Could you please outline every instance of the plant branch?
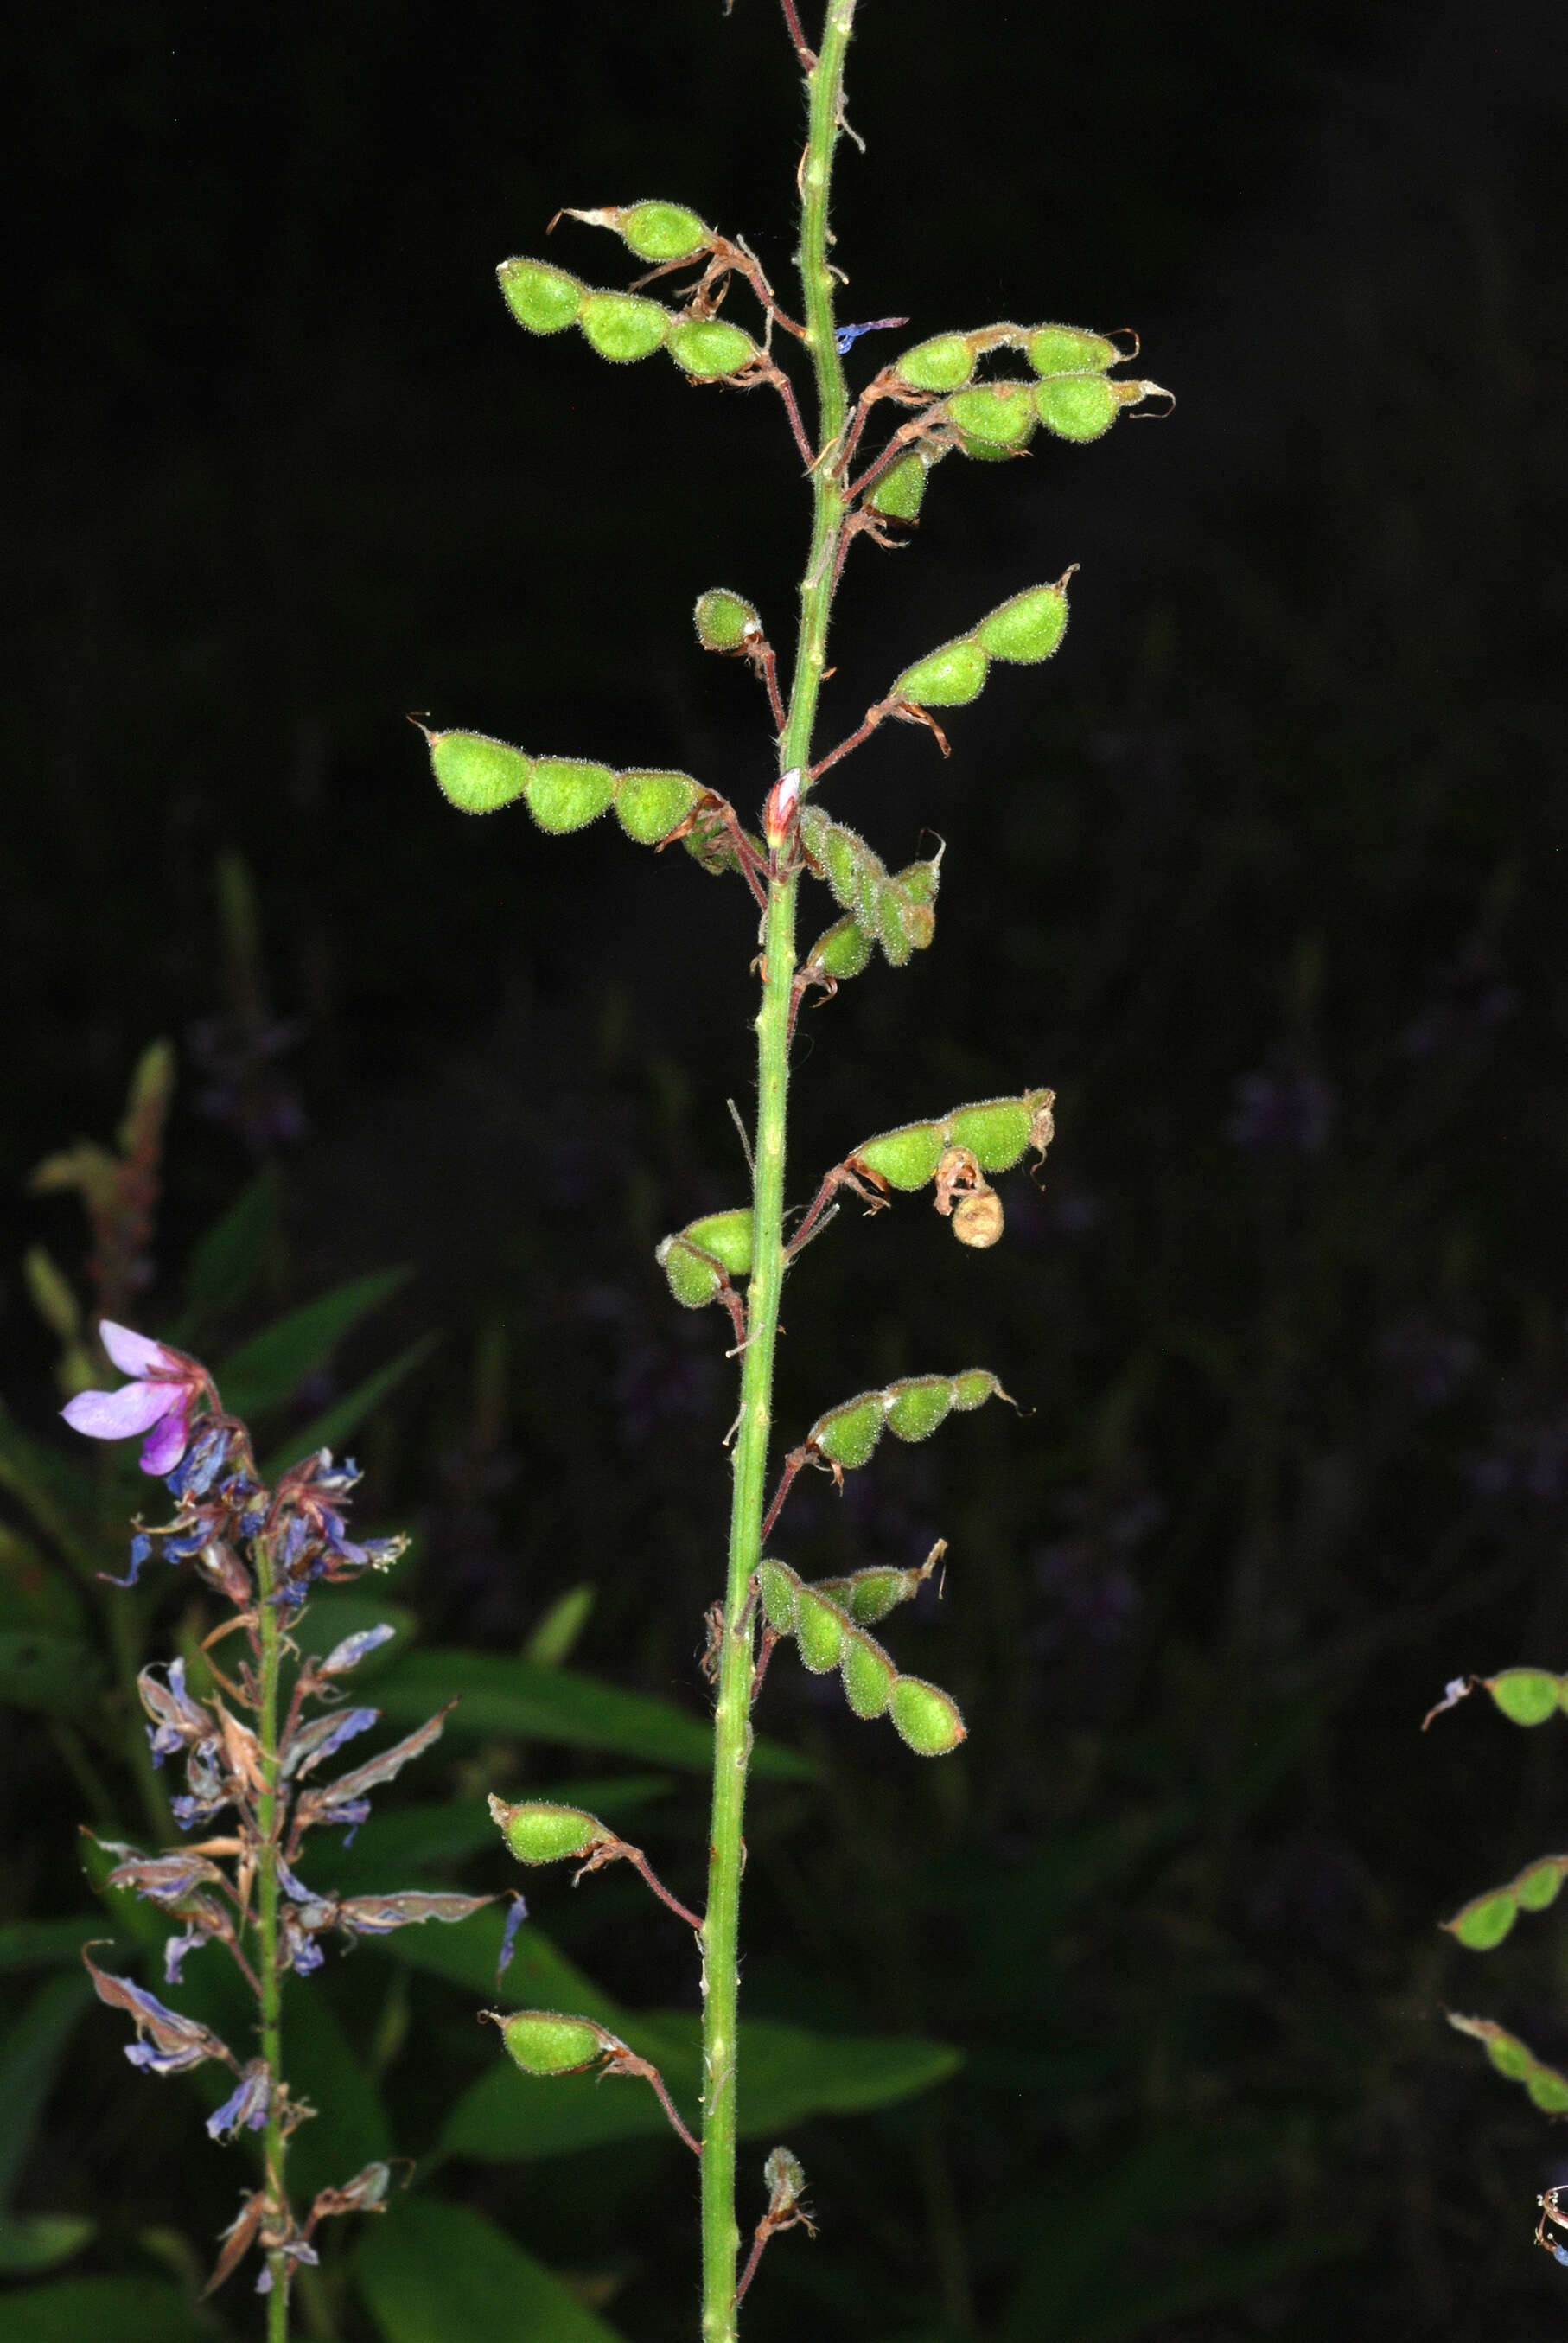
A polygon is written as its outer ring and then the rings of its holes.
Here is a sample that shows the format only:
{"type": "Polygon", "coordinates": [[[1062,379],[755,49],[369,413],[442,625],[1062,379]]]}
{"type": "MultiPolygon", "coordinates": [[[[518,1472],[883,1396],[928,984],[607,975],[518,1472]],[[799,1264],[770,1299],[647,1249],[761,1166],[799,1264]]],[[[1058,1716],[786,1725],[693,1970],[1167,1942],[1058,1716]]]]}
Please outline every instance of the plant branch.
{"type": "MultiPolygon", "coordinates": [[[[269,2202],[269,2226],[280,2229],[288,2227],[284,2176],[286,2145],[282,2089],[278,1855],[281,1775],[277,1716],[282,1635],[276,1605],[270,1598],[274,1591],[270,1543],[264,1538],[256,1541],[259,1584],[256,1606],[260,1671],[256,1718],[263,1782],[256,1816],[258,1841],[256,1922],[260,2014],[259,2046],[271,2087],[264,2145],[265,2178],[269,2202]]],[[[266,2343],[286,2343],[291,2257],[274,2249],[267,2258],[272,2284],[266,2301],[266,2343]]]]}

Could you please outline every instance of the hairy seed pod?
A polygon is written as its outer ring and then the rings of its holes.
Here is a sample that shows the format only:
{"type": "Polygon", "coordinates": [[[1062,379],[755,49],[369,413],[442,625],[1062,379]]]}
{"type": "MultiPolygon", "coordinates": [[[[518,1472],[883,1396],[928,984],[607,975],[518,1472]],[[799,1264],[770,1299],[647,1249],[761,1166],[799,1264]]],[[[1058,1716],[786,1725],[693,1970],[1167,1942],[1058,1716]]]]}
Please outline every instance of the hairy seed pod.
{"type": "Polygon", "coordinates": [[[596,1817],[585,1811],[540,1800],[510,1804],[493,1795],[488,1800],[490,1814],[501,1830],[510,1852],[520,1862],[532,1865],[584,1856],[595,1847],[605,1844],[615,1835],[596,1817]]]}
{"type": "Polygon", "coordinates": [[[963,1372],[951,1379],[952,1405],[957,1412],[970,1412],[994,1397],[1007,1397],[996,1376],[988,1370],[975,1369],[963,1372]]]}
{"type": "Polygon", "coordinates": [[[960,391],[947,402],[947,411],[962,436],[966,453],[971,443],[979,443],[983,449],[1020,450],[1032,437],[1039,422],[1030,385],[1002,379],[960,391]]]}
{"type": "Polygon", "coordinates": [[[1083,373],[1101,373],[1121,360],[1121,353],[1104,337],[1081,329],[1057,325],[1043,325],[1026,337],[1025,348],[1028,362],[1038,376],[1048,377],[1083,373]]]}
{"type": "Polygon", "coordinates": [[[759,1594],[764,1614],[769,1625],[779,1634],[792,1634],[795,1628],[797,1603],[801,1583],[793,1569],[774,1560],[765,1559],[759,1565],[758,1577],[759,1594]]]}
{"type": "Polygon", "coordinates": [[[823,1674],[839,1665],[847,1637],[853,1632],[845,1614],[835,1604],[804,1584],[798,1590],[794,1634],[801,1663],[812,1674],[823,1674]]]}
{"type": "Polygon", "coordinates": [[[978,639],[990,657],[1018,663],[1034,663],[1050,657],[1058,649],[1066,631],[1069,612],[1067,596],[1062,584],[1037,586],[1012,598],[990,614],[977,630],[978,639]]]}
{"type": "Polygon", "coordinates": [[[943,1151],[943,1128],[936,1122],[906,1126],[876,1136],[856,1150],[852,1160],[901,1192],[914,1192],[933,1180],[943,1151]]]}
{"type": "Polygon", "coordinates": [[[1079,443],[1092,441],[1108,431],[1121,406],[1130,402],[1126,394],[1134,387],[1125,383],[1116,383],[1097,373],[1050,377],[1036,384],[1033,399],[1041,422],[1055,437],[1079,443]]]}
{"type": "Polygon", "coordinates": [[[704,794],[700,785],[684,773],[637,769],[619,776],[614,808],[624,832],[637,842],[651,846],[659,844],[684,821],[704,794]]]}
{"type": "Polygon", "coordinates": [[[954,1111],[946,1120],[944,1127],[949,1145],[972,1152],[982,1172],[991,1172],[1010,1169],[1023,1155],[1036,1121],[1038,1092],[1020,1098],[980,1101],[954,1111]]]}
{"type": "Polygon", "coordinates": [[[1535,1912],[1546,1909],[1556,1900],[1563,1885],[1564,1865],[1563,1858],[1548,1858],[1525,1868],[1511,1885],[1522,1909],[1535,1912]]]}
{"type": "Polygon", "coordinates": [[[902,382],[914,389],[938,393],[955,391],[970,381],[978,357],[969,337],[954,332],[933,337],[905,353],[894,362],[894,370],[902,382]]]}
{"type": "Polygon", "coordinates": [[[657,200],[645,200],[607,217],[606,224],[613,225],[636,257],[655,264],[685,260],[713,246],[713,232],[688,207],[657,200]]]}
{"type": "Polygon", "coordinates": [[[609,769],[578,759],[550,759],[535,760],[524,791],[529,809],[539,828],[552,834],[568,834],[597,820],[615,799],[618,777],[609,769]]]}
{"type": "Polygon", "coordinates": [[[887,1422],[890,1429],[900,1438],[910,1443],[925,1440],[937,1430],[953,1407],[953,1389],[949,1378],[930,1376],[905,1380],[890,1387],[887,1422]]]}
{"type": "Polygon", "coordinates": [[[507,2050],[516,2064],[526,2072],[542,2077],[564,2074],[585,2068],[609,2048],[620,2046],[604,2028],[587,2019],[536,2011],[521,2011],[505,2017],[501,2029],[507,2050]]]}
{"type": "Polygon", "coordinates": [[[990,657],[977,639],[972,636],[949,642],[906,669],[894,683],[891,697],[922,707],[942,707],[966,705],[978,697],[985,685],[990,657]]]}
{"type": "Polygon", "coordinates": [[[822,1456],[844,1468],[857,1469],[868,1463],[881,1436],[885,1420],[885,1397],[881,1392],[866,1393],[826,1413],[812,1428],[807,1439],[822,1456]]]}
{"type": "Polygon", "coordinates": [[[588,294],[583,302],[579,321],[585,337],[598,355],[614,363],[629,363],[647,358],[663,345],[671,322],[670,316],[660,305],[634,295],[597,291],[588,294]]]}
{"type": "Polygon", "coordinates": [[[852,914],[847,914],[821,935],[809,955],[807,968],[839,983],[862,972],[872,954],[873,944],[852,914]]]}
{"type": "Polygon", "coordinates": [[[759,612],[747,598],[729,589],[715,588],[701,594],[695,606],[694,621],[699,644],[706,650],[725,654],[741,653],[761,639],[762,630],[759,612]]]}
{"type": "Polygon", "coordinates": [[[482,815],[500,809],[525,793],[533,767],[524,752],[487,736],[465,732],[432,733],[425,732],[435,779],[448,801],[465,812],[482,815]]]}
{"type": "Polygon", "coordinates": [[[533,259],[515,257],[501,264],[497,273],[502,293],[515,318],[528,330],[538,335],[550,335],[563,330],[578,321],[588,288],[567,272],[533,259]]]}
{"type": "Polygon", "coordinates": [[[1483,1952],[1494,1949],[1511,1932],[1518,1915],[1518,1902],[1512,1890],[1495,1890],[1474,1899],[1451,1920],[1439,1924],[1471,1951],[1483,1952]]]}
{"type": "Polygon", "coordinates": [[[917,940],[929,940],[926,930],[931,916],[926,907],[909,903],[896,885],[889,881],[880,890],[878,904],[878,935],[885,956],[891,967],[904,967],[917,946],[917,940]]]}
{"type": "MultiPolygon", "coordinates": [[[[928,1568],[904,1571],[875,1565],[855,1573],[846,1579],[818,1582],[818,1591],[839,1605],[858,1627],[874,1625],[902,1603],[913,1599],[930,1574],[928,1568]]],[[[940,1556],[941,1548],[935,1549],[932,1561],[940,1556]]]]}
{"type": "Polygon", "coordinates": [[[1539,1669],[1520,1666],[1503,1671],[1493,1678],[1481,1680],[1500,1711],[1511,1721],[1522,1726],[1536,1726],[1556,1714],[1560,1705],[1568,1707],[1568,1681],[1539,1669]]]}
{"type": "Polygon", "coordinates": [[[752,1267],[753,1214],[749,1207],[733,1209],[710,1214],[693,1222],[680,1233],[683,1239],[717,1259],[732,1278],[749,1275],[752,1267]]]}
{"type": "Polygon", "coordinates": [[[883,518],[912,525],[917,520],[923,502],[930,466],[921,451],[912,450],[894,462],[865,496],[868,508],[883,518]]]}
{"type": "Polygon", "coordinates": [[[689,319],[678,322],[669,329],[665,345],[676,364],[693,380],[711,380],[737,375],[761,355],[758,346],[741,327],[721,319],[689,319]]]}
{"type": "Polygon", "coordinates": [[[674,1298],[685,1308],[699,1308],[719,1300],[723,1291],[726,1274],[721,1262],[679,1235],[666,1237],[656,1250],[656,1261],[664,1272],[674,1298]]]}
{"type": "Polygon", "coordinates": [[[961,1196],[952,1209],[950,1223],[954,1237],[962,1244],[972,1249],[990,1249],[1000,1241],[1004,1232],[1005,1217],[1002,1204],[995,1191],[988,1187],[961,1196]]]}
{"type": "Polygon", "coordinates": [[[895,1728],[914,1753],[929,1757],[948,1754],[967,1737],[967,1730],[956,1702],[938,1687],[916,1677],[900,1676],[890,1691],[889,1708],[895,1728]]]}
{"type": "Polygon", "coordinates": [[[849,1706],[857,1716],[868,1720],[884,1714],[898,1674],[890,1657],[869,1634],[852,1628],[844,1635],[840,1668],[841,1679],[849,1706]]]}

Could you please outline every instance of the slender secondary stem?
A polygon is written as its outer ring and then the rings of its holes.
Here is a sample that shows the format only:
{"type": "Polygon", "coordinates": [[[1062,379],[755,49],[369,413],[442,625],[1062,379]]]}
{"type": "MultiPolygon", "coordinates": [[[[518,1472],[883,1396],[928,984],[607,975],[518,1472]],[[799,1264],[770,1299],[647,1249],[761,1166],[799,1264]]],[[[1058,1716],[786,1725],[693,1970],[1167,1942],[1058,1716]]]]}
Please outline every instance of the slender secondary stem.
{"type": "MultiPolygon", "coordinates": [[[[271,1600],[273,1579],[269,1545],[265,1538],[257,1540],[259,1668],[257,1722],[263,1784],[256,1808],[258,1839],[257,1920],[261,2054],[272,2086],[264,2146],[266,2183],[269,2202],[269,2227],[286,2205],[284,2182],[286,2147],[281,2103],[281,1975],[278,1956],[278,1700],[282,1640],[277,1607],[271,1600]]],[[[267,2300],[266,2343],[286,2343],[290,2259],[279,2250],[267,2258],[273,2285],[267,2300]]]]}
{"type": "MultiPolygon", "coordinates": [[[[728,1579],[719,1659],[709,1895],[704,1928],[704,2123],[701,2167],[703,2289],[702,2343],[734,2343],[739,2240],[735,2204],[738,2053],[738,1938],[754,1634],[747,1594],[759,1562],[779,1305],[786,1264],[783,1223],[789,1041],[795,970],[796,870],[776,856],[769,878],[763,935],[761,1001],[757,1020],[759,1081],[748,1337],[742,1358],[739,1427],[735,1448],[728,1579]]],[[[818,398],[819,447],[829,447],[844,428],[848,396],[835,336],[828,225],[831,165],[841,121],[844,65],[856,0],[830,0],[820,52],[809,68],[809,132],[800,172],[802,211],[799,258],[818,398]]],[[[831,467],[818,461],[812,472],[814,528],[801,588],[797,652],[780,751],[780,771],[808,769],[835,577],[833,554],[844,524],[847,499],[831,467]]]]}

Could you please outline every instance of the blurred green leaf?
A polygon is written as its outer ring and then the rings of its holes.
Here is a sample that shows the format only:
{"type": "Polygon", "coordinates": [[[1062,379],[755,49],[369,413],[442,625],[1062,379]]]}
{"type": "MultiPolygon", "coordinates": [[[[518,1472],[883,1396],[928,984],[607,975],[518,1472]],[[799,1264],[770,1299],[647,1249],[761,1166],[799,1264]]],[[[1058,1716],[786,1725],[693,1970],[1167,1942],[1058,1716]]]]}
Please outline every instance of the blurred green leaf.
{"type": "Polygon", "coordinates": [[[524,1657],[542,1665],[558,1666],[568,1659],[592,1610],[598,1591],[592,1584],[585,1582],[568,1589],[553,1603],[528,1635],[524,1647],[524,1657]]]}
{"type": "MultiPolygon", "coordinates": [[[[377,2088],[363,2067],[323,1987],[325,1973],[305,1980],[290,1975],[285,1980],[283,2016],[285,2067],[290,2085],[317,2109],[315,2117],[294,2134],[289,2149],[290,2188],[297,2199],[305,2204],[322,2187],[341,2186],[367,2162],[390,2157],[394,2146],[390,2127],[377,2088]]],[[[361,1998],[365,1987],[357,1979],[355,1999],[361,1998]]],[[[226,2091],[228,2077],[220,2078],[226,2091]]]]}
{"type": "Polygon", "coordinates": [[[496,1976],[504,1927],[504,1908],[498,1906],[456,1924],[437,1929],[411,1927],[367,1940],[364,1949],[445,1979],[490,2002],[499,1999],[510,2007],[548,2006],[588,2016],[618,2031],[628,2021],[615,2003],[588,1979],[531,1922],[524,1926],[516,1941],[513,1958],[498,1987],[496,1976]]]}
{"type": "Polygon", "coordinates": [[[70,2035],[93,1995],[85,1972],[52,1978],[38,1990],[19,2016],[0,2036],[0,2107],[5,2113],[0,2127],[0,2206],[6,2203],[23,2169],[35,2125],[70,2035]]]}
{"type": "Polygon", "coordinates": [[[243,1345],[224,1363],[216,1375],[226,1408],[243,1417],[259,1414],[286,1402],[335,1345],[359,1320],[404,1284],[411,1272],[399,1267],[351,1281],[297,1310],[243,1345]]]}
{"type": "Polygon", "coordinates": [[[0,2274],[14,2277],[35,2275],[56,2267],[77,2253],[95,2233],[96,2223],[82,2216],[14,2216],[0,2214],[0,2274]]]}
{"type": "Polygon", "coordinates": [[[0,1926],[0,1974],[9,1969],[77,1962],[82,1945],[103,1934],[106,1924],[101,1915],[94,1914],[73,1918],[52,1920],[24,1920],[0,1926]]]}
{"type": "Polygon", "coordinates": [[[10,1489],[30,1510],[37,1524],[57,1542],[79,1569],[90,1571],[101,1565],[102,1558],[96,1530],[96,1495],[95,1483],[85,1470],[85,1451],[79,1464],[24,1433],[0,1403],[0,1485],[10,1489]]]}
{"type": "Polygon", "coordinates": [[[0,1522],[0,1624],[9,1631],[35,1630],[57,1634],[74,1634],[80,1626],[80,1604],[74,1589],[57,1566],[52,1565],[36,1546],[5,1522],[0,1522]]]}
{"type": "Polygon", "coordinates": [[[264,1269],[277,1225],[280,1191],[275,1167],[266,1165],[196,1244],[187,1264],[185,1282],[187,1309],[177,1338],[238,1308],[248,1296],[264,1269]]]}
{"type": "Polygon", "coordinates": [[[102,2278],[75,2279],[9,2293],[3,2298],[5,2343],[87,2343],[100,2338],[114,2343],[197,2343],[214,2334],[214,2325],[180,2287],[158,2278],[102,2278]]]}
{"type": "MultiPolygon", "coordinates": [[[[408,1654],[377,1684],[377,1704],[396,1724],[415,1724],[447,1699],[459,1699],[447,1729],[450,1735],[506,1735],[607,1750],[651,1762],[706,1772],[712,1764],[712,1737],[709,1724],[658,1699],[608,1684],[577,1671],[541,1665],[529,1660],[457,1649],[432,1649],[408,1654]]],[[[753,1754],[753,1771],[762,1777],[808,1779],[816,1770],[808,1759],[759,1736],[753,1754]]]]}
{"type": "Polygon", "coordinates": [[[1208,2257],[1186,2269],[1164,2273],[1141,2285],[1113,2277],[1106,2282],[1101,2307],[1091,2316],[1062,2331],[1061,2343],[1123,2343],[1187,2314],[1272,2285],[1320,2262],[1355,2252],[1365,2242],[1360,2232],[1343,2230],[1280,2239],[1208,2257]]]}
{"type": "Polygon", "coordinates": [[[83,1707],[84,1696],[100,1674],[99,1661],[90,1646],[77,1638],[32,1632],[0,1634],[0,1702],[55,1715],[77,1715],[83,1707]]]}
{"type": "Polygon", "coordinates": [[[617,2332],[577,2299],[565,2284],[481,2215],[463,2207],[427,2198],[403,2197],[368,2228],[353,2258],[357,2283],[387,2343],[618,2343],[617,2332]]]}
{"type": "Polygon", "coordinates": [[[422,1363],[437,1346],[440,1338],[433,1332],[420,1336],[394,1359],[369,1375],[357,1386],[283,1442],[261,1469],[264,1480],[272,1481],[292,1463],[321,1447],[340,1448],[387,1394],[422,1363]]]}

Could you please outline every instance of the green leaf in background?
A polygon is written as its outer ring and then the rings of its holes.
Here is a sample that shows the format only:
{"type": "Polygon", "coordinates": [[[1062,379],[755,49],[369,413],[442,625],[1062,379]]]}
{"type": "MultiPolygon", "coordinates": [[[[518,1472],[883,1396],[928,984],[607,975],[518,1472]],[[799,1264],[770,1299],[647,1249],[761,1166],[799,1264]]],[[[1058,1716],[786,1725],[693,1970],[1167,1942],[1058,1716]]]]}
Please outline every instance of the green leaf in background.
{"type": "Polygon", "coordinates": [[[201,2343],[214,2334],[213,2324],[181,2288],[168,2281],[150,2278],[81,2278],[7,2293],[1,2306],[5,2343],[201,2343]]]}
{"type": "Polygon", "coordinates": [[[516,1939],[513,1958],[498,1987],[497,1971],[504,1927],[504,1911],[498,1906],[440,1929],[410,1927],[366,1940],[361,1956],[375,1954],[448,1981],[490,2004],[499,1999],[509,2006],[554,2008],[589,2016],[618,2032],[629,2021],[608,1996],[591,1982],[530,1922],[516,1939]]]}
{"type": "MultiPolygon", "coordinates": [[[[607,1684],[579,1672],[517,1658],[457,1649],[436,1649],[412,1653],[377,1683],[377,1704],[394,1724],[416,1724],[454,1695],[459,1702],[447,1725],[448,1735],[505,1735],[605,1750],[650,1762],[706,1773],[713,1762],[710,1725],[668,1702],[607,1684]]],[[[813,1779],[816,1770],[808,1759],[759,1736],[753,1754],[753,1770],[759,1775],[787,1779],[813,1779]]]]}
{"type": "Polygon", "coordinates": [[[23,1920],[0,1926],[0,1972],[31,1966],[77,1963],[82,1944],[105,1934],[106,1923],[101,1914],[91,1914],[77,1917],[51,1920],[23,1920]]]}
{"type": "Polygon", "coordinates": [[[0,2271],[9,2275],[30,2274],[53,2267],[80,2248],[94,2233],[94,2221],[75,2217],[15,2217],[5,2209],[24,2170],[34,2129],[71,2033],[93,1996],[86,1978],[79,1972],[53,1978],[39,1989],[18,2017],[0,2036],[0,2271]]]}
{"type": "MultiPolygon", "coordinates": [[[[37,2275],[55,2268],[75,2256],[95,2235],[97,2224],[87,2217],[35,2215],[17,2216],[0,2213],[0,2274],[13,2278],[37,2275]]],[[[4,2299],[0,2298],[0,2332],[4,2329],[4,2299]]]]}
{"type": "Polygon", "coordinates": [[[57,1566],[51,1565],[35,1545],[7,1523],[0,1521],[0,1627],[7,1631],[35,1631],[75,1636],[81,1627],[81,1608],[76,1594],[57,1566]]]}
{"type": "Polygon", "coordinates": [[[226,1407],[246,1418],[285,1403],[324,1360],[335,1343],[363,1317],[404,1284],[411,1272],[399,1268],[373,1273],[350,1282],[299,1308],[248,1342],[225,1362],[216,1375],[226,1407]]]}
{"type": "Polygon", "coordinates": [[[0,1403],[0,1484],[20,1498],[33,1514],[35,1523],[63,1547],[77,1568],[89,1573],[101,1565],[102,1557],[95,1529],[95,1482],[81,1468],[20,1429],[0,1403]]]}
{"type": "Polygon", "coordinates": [[[311,1979],[286,1977],[283,2011],[285,2067],[290,2085],[317,2110],[314,2117],[295,2133],[289,2149],[290,2191],[302,2206],[322,2187],[341,2186],[367,2163],[390,2157],[394,2146],[390,2127],[377,2091],[357,2058],[321,1986],[326,1972],[311,1979]]]}
{"type": "Polygon", "coordinates": [[[0,1702],[55,1715],[76,1716],[85,1706],[85,1697],[100,1674],[98,1660],[89,1645],[73,1637],[24,1631],[0,1634],[0,1702]]]}
{"type": "Polygon", "coordinates": [[[532,1663],[550,1666],[564,1664],[581,1633],[593,1608],[597,1590],[591,1583],[582,1583],[568,1589],[555,1601],[532,1630],[524,1647],[524,1656],[532,1663]]]}
{"type": "Polygon", "coordinates": [[[1130,2343],[1130,2338],[1168,2329],[1169,2320],[1274,2286],[1319,2262],[1355,2253],[1366,2241],[1359,2231],[1341,2230],[1279,2238],[1202,2258],[1185,2269],[1169,2270],[1141,2283],[1123,2275],[1108,2279],[1099,2308],[1081,2323],[1061,2331],[1061,2343],[1130,2343]]]}
{"type": "Polygon", "coordinates": [[[437,1346],[440,1338],[433,1332],[422,1335],[397,1355],[285,1441],[262,1467],[262,1479],[271,1482],[292,1463],[323,1446],[339,1450],[393,1389],[408,1376],[437,1346]]]}
{"type": "Polygon", "coordinates": [[[189,1332],[237,1309],[248,1297],[262,1272],[278,1225],[279,1189],[276,1172],[270,1164],[263,1169],[197,1242],[187,1263],[185,1282],[187,1308],[176,1340],[184,1342],[189,1332]]]}
{"type": "Polygon", "coordinates": [[[466,2208],[427,2198],[403,2197],[368,2227],[354,2256],[355,2278],[386,2343],[618,2343],[617,2331],[579,2302],[564,2283],[481,2215],[466,2208]]]}

